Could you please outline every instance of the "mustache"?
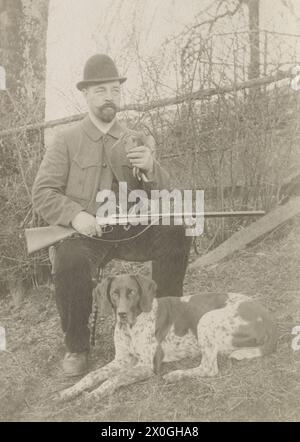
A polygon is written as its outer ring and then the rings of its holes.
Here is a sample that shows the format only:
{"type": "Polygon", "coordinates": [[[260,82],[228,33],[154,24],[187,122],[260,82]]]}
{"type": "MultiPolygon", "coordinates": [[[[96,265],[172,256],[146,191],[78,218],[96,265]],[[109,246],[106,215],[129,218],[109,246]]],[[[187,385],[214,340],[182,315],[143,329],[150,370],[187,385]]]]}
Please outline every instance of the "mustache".
{"type": "Polygon", "coordinates": [[[118,108],[117,107],[114,103],[110,102],[104,104],[97,109],[102,110],[103,110],[107,108],[113,108],[116,112],[118,108]]]}

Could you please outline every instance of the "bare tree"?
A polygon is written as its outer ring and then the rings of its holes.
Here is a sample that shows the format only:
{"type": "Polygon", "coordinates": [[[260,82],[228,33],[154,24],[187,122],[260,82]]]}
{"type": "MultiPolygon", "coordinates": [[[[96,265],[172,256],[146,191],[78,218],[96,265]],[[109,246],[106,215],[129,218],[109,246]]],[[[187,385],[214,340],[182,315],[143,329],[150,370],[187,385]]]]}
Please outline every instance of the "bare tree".
{"type": "MultiPolygon", "coordinates": [[[[42,121],[44,117],[45,101],[44,103],[45,89],[46,42],[49,0],[36,0],[33,2],[29,0],[0,0],[0,63],[4,68],[6,72],[6,93],[2,92],[0,96],[0,110],[2,114],[1,122],[3,126],[7,124],[7,120],[8,110],[16,111],[16,102],[23,101],[26,105],[26,113],[28,113],[28,107],[32,106],[33,102],[38,100],[38,105],[37,114],[42,121]]],[[[17,109],[20,117],[26,117],[22,112],[22,108],[17,109]]]]}
{"type": "MultiPolygon", "coordinates": [[[[45,116],[46,43],[49,0],[0,0],[0,65],[4,68],[6,76],[6,89],[0,91],[0,124],[3,128],[43,121],[45,116]]],[[[36,157],[40,157],[43,143],[43,134],[41,130],[31,134],[22,133],[14,137],[5,137],[0,140],[0,223],[2,227],[0,264],[1,268],[0,282],[6,282],[14,299],[18,302],[24,291],[24,282],[28,268],[21,271],[20,264],[24,258],[23,245],[16,232],[31,214],[31,197],[30,188],[33,171],[32,165],[36,157]]]]}
{"type": "Polygon", "coordinates": [[[260,74],[260,41],[259,37],[260,25],[260,0],[247,0],[247,4],[249,11],[249,31],[250,53],[250,58],[248,74],[249,79],[259,78],[260,74]]]}

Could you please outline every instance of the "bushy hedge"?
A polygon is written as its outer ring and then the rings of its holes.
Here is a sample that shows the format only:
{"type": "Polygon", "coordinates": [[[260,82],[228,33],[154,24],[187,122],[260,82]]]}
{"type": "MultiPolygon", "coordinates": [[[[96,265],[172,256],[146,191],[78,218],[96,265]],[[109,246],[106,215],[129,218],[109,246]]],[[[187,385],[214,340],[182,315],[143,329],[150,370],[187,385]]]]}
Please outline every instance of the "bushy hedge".
{"type": "Polygon", "coordinates": [[[16,285],[30,286],[40,278],[41,272],[40,262],[44,262],[47,267],[46,254],[28,258],[24,238],[24,227],[38,226],[41,222],[33,212],[31,202],[31,187],[43,153],[43,138],[39,132],[29,132],[1,138],[0,143],[1,184],[0,191],[0,223],[1,227],[0,242],[0,294],[6,293],[16,285]]]}

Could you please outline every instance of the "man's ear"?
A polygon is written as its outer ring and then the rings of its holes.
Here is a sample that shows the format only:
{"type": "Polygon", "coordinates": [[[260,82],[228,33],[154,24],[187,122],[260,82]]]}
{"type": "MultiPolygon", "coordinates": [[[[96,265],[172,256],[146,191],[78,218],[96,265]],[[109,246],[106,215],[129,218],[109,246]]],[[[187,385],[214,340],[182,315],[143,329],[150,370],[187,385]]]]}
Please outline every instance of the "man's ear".
{"type": "Polygon", "coordinates": [[[142,311],[145,312],[150,312],[152,308],[152,306],[153,300],[156,295],[157,287],[156,283],[151,279],[140,275],[132,275],[136,281],[139,287],[140,291],[140,300],[139,304],[142,311]]]}
{"type": "Polygon", "coordinates": [[[107,277],[107,278],[102,281],[102,282],[98,284],[94,290],[94,296],[97,303],[99,314],[99,316],[111,316],[113,312],[113,308],[110,297],[110,290],[111,284],[114,278],[115,277],[107,277]]]}

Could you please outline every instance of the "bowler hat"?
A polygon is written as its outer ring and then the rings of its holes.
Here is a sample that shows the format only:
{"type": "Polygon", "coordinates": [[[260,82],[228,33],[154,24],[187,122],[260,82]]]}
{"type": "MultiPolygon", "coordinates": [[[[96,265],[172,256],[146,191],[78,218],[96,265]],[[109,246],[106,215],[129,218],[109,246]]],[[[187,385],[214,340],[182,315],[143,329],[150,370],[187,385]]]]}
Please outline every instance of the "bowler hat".
{"type": "Polygon", "coordinates": [[[112,59],[108,56],[104,54],[96,54],[88,59],[85,65],[83,75],[83,81],[78,82],[76,86],[80,90],[81,90],[90,85],[108,82],[113,81],[118,81],[121,83],[125,82],[127,78],[125,77],[120,77],[117,69],[112,59]]]}

